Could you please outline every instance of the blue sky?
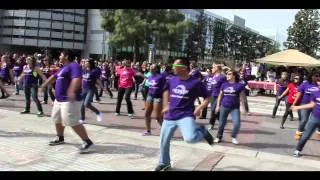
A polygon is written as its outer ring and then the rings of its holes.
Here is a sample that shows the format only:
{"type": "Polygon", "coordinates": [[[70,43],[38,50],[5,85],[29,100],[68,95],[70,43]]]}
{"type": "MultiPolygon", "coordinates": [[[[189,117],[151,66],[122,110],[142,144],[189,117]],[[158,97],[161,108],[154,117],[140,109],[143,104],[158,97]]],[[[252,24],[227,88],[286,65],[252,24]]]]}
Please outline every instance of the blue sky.
{"type": "Polygon", "coordinates": [[[261,34],[269,37],[278,40],[281,44],[286,40],[287,36],[287,28],[294,22],[294,18],[295,14],[300,10],[298,9],[205,9],[207,10],[233,21],[234,15],[238,16],[245,19],[245,25],[257,31],[261,34]]]}

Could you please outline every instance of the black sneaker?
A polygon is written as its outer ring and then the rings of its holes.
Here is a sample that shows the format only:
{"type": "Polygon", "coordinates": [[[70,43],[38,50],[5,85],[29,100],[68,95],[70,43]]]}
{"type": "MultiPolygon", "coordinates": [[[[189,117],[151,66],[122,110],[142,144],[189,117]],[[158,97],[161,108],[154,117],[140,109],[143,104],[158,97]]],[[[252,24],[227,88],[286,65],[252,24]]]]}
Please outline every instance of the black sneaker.
{"type": "Polygon", "coordinates": [[[275,115],[272,115],[273,120],[275,117],[275,115]]]}
{"type": "Polygon", "coordinates": [[[64,138],[62,138],[58,136],[56,136],[56,138],[48,143],[50,144],[48,145],[52,146],[64,144],[64,138]]]}
{"type": "Polygon", "coordinates": [[[45,114],[41,111],[40,110],[37,114],[38,117],[43,117],[44,115],[45,114]]]}
{"type": "Polygon", "coordinates": [[[79,153],[82,154],[89,153],[93,145],[94,144],[90,141],[91,142],[85,142],[83,143],[81,148],[79,149],[79,153]]]}
{"type": "Polygon", "coordinates": [[[214,141],[214,138],[213,137],[205,127],[204,125],[201,125],[199,128],[202,133],[203,131],[203,135],[205,139],[208,143],[209,145],[213,145],[214,141]]]}
{"type": "Polygon", "coordinates": [[[155,171],[166,171],[171,168],[171,167],[170,163],[169,165],[158,165],[155,169],[155,171]]]}
{"type": "Polygon", "coordinates": [[[19,113],[23,114],[29,114],[30,112],[30,110],[25,110],[19,113]]]}

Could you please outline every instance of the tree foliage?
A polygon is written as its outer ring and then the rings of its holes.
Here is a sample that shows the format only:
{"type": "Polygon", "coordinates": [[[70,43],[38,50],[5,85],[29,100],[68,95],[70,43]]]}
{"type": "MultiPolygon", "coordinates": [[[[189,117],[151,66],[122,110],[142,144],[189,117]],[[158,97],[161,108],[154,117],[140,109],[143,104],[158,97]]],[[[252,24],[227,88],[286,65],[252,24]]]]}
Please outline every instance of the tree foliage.
{"type": "Polygon", "coordinates": [[[159,46],[166,47],[164,48],[170,50],[170,47],[175,47],[176,41],[181,38],[185,28],[188,26],[188,22],[184,21],[185,16],[176,9],[169,9],[171,10],[163,9],[102,9],[101,13],[103,21],[101,27],[112,34],[109,42],[111,46],[117,47],[128,46],[134,46],[134,61],[136,58],[137,54],[139,54],[139,48],[144,47],[146,48],[148,44],[156,44],[159,46]]]}
{"type": "Polygon", "coordinates": [[[288,48],[289,49],[297,49],[301,51],[302,52],[315,57],[316,56],[316,52],[319,50],[320,46],[320,36],[319,32],[320,28],[319,15],[319,11],[315,9],[301,9],[295,16],[295,22],[287,29],[288,35],[288,37],[286,42],[284,42],[284,46],[288,48]]]}

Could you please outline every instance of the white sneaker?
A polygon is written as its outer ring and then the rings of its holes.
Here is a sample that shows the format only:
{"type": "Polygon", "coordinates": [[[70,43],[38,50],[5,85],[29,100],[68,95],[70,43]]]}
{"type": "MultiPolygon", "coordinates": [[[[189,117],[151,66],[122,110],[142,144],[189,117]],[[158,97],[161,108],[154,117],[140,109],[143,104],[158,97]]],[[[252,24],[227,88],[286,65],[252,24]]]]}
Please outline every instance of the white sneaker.
{"type": "Polygon", "coordinates": [[[79,123],[82,124],[84,123],[84,120],[79,120],[79,123]]]}
{"type": "Polygon", "coordinates": [[[103,121],[102,115],[101,111],[97,116],[97,121],[99,122],[103,121]]]}
{"type": "Polygon", "coordinates": [[[296,157],[300,157],[301,156],[301,152],[297,150],[295,150],[293,156],[296,157]]]}
{"type": "Polygon", "coordinates": [[[116,116],[117,116],[121,115],[118,113],[113,114],[116,116]]]}
{"type": "Polygon", "coordinates": [[[219,138],[215,138],[214,141],[214,143],[219,143],[223,140],[219,138]]]}
{"type": "Polygon", "coordinates": [[[236,138],[232,138],[232,143],[236,145],[239,144],[239,143],[236,138]]]}

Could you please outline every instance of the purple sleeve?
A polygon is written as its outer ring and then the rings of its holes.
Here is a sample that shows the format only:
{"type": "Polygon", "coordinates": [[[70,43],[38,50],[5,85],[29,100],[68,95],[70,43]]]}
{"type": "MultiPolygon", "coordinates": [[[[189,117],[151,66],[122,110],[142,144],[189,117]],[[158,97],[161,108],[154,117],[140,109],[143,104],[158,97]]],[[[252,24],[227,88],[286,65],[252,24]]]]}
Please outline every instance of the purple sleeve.
{"type": "Polygon", "coordinates": [[[303,93],[304,93],[305,89],[305,83],[304,83],[299,86],[297,91],[303,93]]]}
{"type": "Polygon", "coordinates": [[[71,77],[72,79],[77,78],[81,78],[82,76],[82,72],[81,68],[78,64],[74,63],[71,67],[70,65],[71,75],[71,77]]]}
{"type": "Polygon", "coordinates": [[[222,83],[221,88],[220,86],[220,91],[222,91],[224,89],[225,83],[222,83]]]}
{"type": "Polygon", "coordinates": [[[170,86],[169,87],[170,83],[170,80],[166,80],[168,81],[165,81],[163,88],[163,91],[169,90],[170,86]]]}
{"type": "Polygon", "coordinates": [[[207,90],[205,84],[205,83],[199,81],[199,84],[197,85],[198,89],[197,88],[199,96],[200,97],[207,98],[211,95],[210,94],[207,90]]]}

